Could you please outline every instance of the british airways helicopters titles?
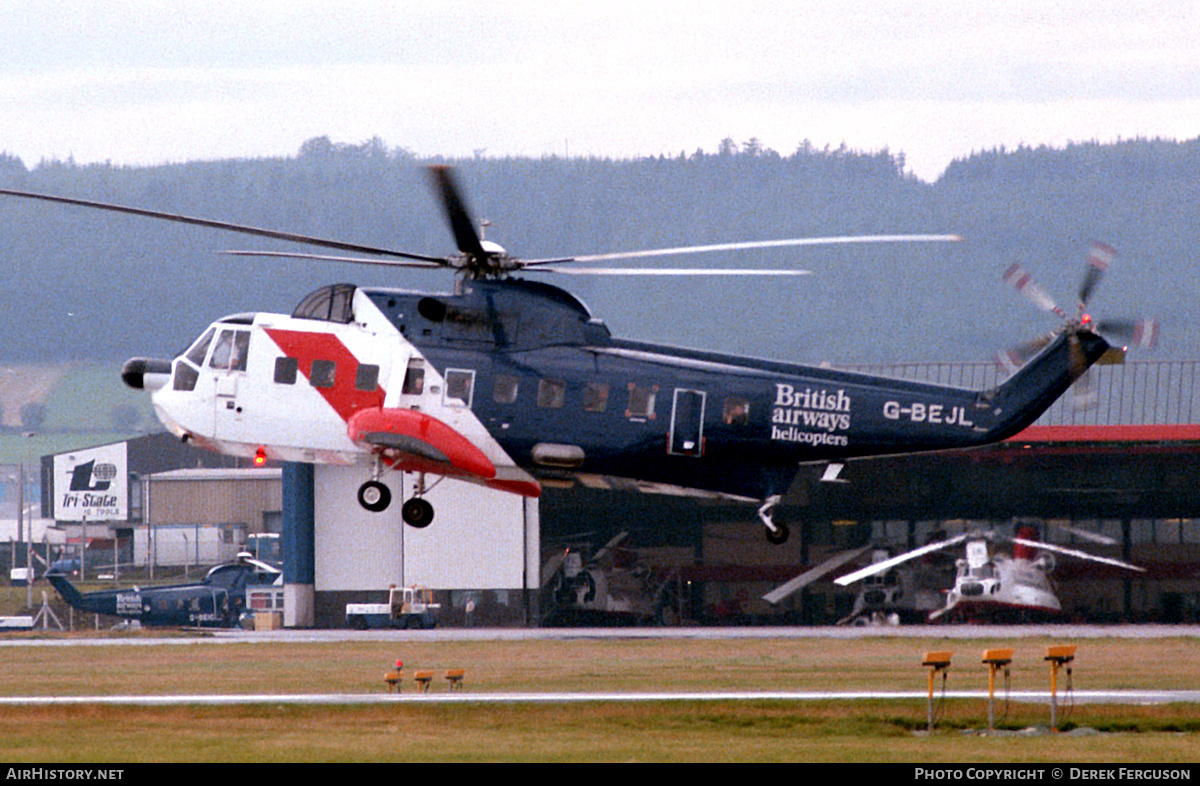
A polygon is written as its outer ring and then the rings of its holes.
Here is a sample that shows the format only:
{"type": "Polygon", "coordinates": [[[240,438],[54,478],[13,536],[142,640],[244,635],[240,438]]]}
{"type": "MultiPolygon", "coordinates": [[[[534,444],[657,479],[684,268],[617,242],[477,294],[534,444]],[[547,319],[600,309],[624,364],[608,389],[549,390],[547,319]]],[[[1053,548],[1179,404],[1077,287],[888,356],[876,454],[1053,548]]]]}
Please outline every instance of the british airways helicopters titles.
{"type": "Polygon", "coordinates": [[[802,463],[827,464],[825,478],[835,479],[845,460],[860,457],[976,446],[1007,439],[1030,424],[1110,347],[1085,318],[1069,319],[1035,357],[995,389],[977,391],[618,339],[573,294],[532,277],[552,273],[681,274],[798,274],[802,271],[571,268],[570,264],[732,249],[859,242],[947,241],[956,236],[920,235],[794,239],[522,261],[480,235],[448,167],[430,170],[457,245],[457,255],[441,257],[364,246],[130,207],[7,190],[0,193],[199,225],[352,253],[349,257],[269,251],[229,252],[450,270],[456,277],[453,292],[435,293],[335,284],[311,293],[290,314],[246,313],[219,318],[177,358],[131,358],[122,371],[126,384],[149,392],[160,421],[181,439],[225,453],[254,459],[362,465],[364,478],[357,499],[366,510],[383,511],[391,504],[391,490],[379,479],[390,470],[417,474],[416,492],[402,504],[403,520],[422,528],[433,520],[426,478],[456,478],[535,498],[544,479],[570,477],[586,485],[689,492],[753,502],[771,543],[785,542],[789,528],[773,516],[802,463]]]}

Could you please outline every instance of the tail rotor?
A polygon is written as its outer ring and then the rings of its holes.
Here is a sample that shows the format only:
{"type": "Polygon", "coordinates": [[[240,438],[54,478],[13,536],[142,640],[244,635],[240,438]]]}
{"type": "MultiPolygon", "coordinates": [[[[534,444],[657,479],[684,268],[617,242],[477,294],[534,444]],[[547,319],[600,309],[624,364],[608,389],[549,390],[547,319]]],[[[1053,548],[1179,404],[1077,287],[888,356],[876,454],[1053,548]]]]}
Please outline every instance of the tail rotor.
{"type": "MultiPolygon", "coordinates": [[[[1029,300],[1040,310],[1054,314],[1066,323],[1064,329],[1076,333],[1087,331],[1113,339],[1122,346],[1113,349],[1112,356],[1099,360],[1101,364],[1122,363],[1127,349],[1151,350],[1157,345],[1160,329],[1159,323],[1153,319],[1136,319],[1093,320],[1088,311],[1090,300],[1103,277],[1117,257],[1116,249],[1104,243],[1093,242],[1089,248],[1085,270],[1079,289],[1077,311],[1073,319],[1034,281],[1032,275],[1020,264],[1012,264],[1003,276],[1003,281],[1029,300]]],[[[996,363],[1003,373],[1010,374],[1019,368],[1052,340],[1057,333],[1052,333],[998,353],[996,363]]],[[[1072,370],[1078,378],[1072,399],[1077,408],[1086,408],[1097,402],[1098,398],[1081,352],[1072,352],[1072,370]]],[[[1078,348],[1077,338],[1071,345],[1078,348]]]]}

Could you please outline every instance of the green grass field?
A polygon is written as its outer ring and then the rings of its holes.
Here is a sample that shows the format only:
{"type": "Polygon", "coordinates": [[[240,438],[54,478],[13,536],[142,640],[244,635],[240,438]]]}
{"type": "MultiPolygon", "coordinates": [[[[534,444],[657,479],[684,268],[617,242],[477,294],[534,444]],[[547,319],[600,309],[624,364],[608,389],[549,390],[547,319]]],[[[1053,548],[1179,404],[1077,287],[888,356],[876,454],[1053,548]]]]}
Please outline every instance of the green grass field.
{"type": "MultiPolygon", "coordinates": [[[[1190,705],[1131,706],[1065,705],[1061,719],[1063,733],[982,735],[987,712],[983,700],[950,699],[940,707],[938,729],[926,736],[924,700],[816,701],[704,701],[315,705],[257,703],[230,707],[101,705],[5,706],[0,716],[0,758],[12,762],[240,761],[244,762],[367,761],[683,761],[1058,762],[1191,762],[1200,760],[1200,707],[1190,705]]],[[[212,642],[147,646],[3,647],[0,696],[78,696],[82,695],[384,693],[383,673],[400,657],[409,676],[416,669],[466,668],[465,696],[516,692],[798,690],[925,690],[924,650],[954,649],[949,689],[986,690],[986,670],[978,660],[984,647],[1013,647],[1012,690],[1046,690],[1050,673],[1042,658],[1048,639],[996,641],[882,638],[852,640],[754,639],[348,642],[344,643],[212,642]]],[[[1102,639],[1080,641],[1073,679],[1075,688],[1184,688],[1200,686],[1200,641],[1179,638],[1145,641],[1102,639]]],[[[1047,725],[1047,706],[1004,701],[1001,692],[996,726],[1003,731],[1047,725]]]]}

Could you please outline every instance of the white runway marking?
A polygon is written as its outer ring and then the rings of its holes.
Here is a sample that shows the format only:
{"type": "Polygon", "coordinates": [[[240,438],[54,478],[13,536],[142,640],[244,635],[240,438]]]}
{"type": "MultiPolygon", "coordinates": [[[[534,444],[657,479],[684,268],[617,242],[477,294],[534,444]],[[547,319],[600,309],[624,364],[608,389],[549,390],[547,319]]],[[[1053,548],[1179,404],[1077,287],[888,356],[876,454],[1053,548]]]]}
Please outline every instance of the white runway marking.
{"type": "MultiPolygon", "coordinates": [[[[197,694],[124,696],[50,696],[0,697],[0,706],[109,705],[161,706],[275,704],[316,705],[339,704],[474,704],[611,702],[842,701],[881,700],[925,701],[928,693],[921,691],[877,692],[775,691],[641,692],[470,693],[470,691],[434,693],[364,694],[270,694],[214,695],[197,694]]],[[[1059,692],[1058,704],[1105,703],[1131,705],[1200,702],[1200,691],[1101,690],[1091,691],[1059,692]]],[[[1024,703],[1049,704],[1050,697],[1047,691],[996,692],[996,699],[1024,703]]],[[[935,698],[986,700],[987,691],[948,691],[935,694],[935,698]]]]}
{"type": "MultiPolygon", "coordinates": [[[[343,641],[495,641],[595,639],[702,639],[821,638],[842,640],[868,638],[1006,639],[1047,636],[1062,639],[1129,638],[1200,638],[1200,627],[1184,625],[1139,625],[1103,626],[1081,625],[987,626],[981,625],[840,628],[822,627],[480,629],[440,629],[421,631],[288,630],[264,632],[226,630],[181,637],[134,634],[115,636],[22,639],[0,637],[0,647],[139,646],[328,643],[343,641]]],[[[514,703],[785,701],[797,702],[883,700],[926,701],[926,691],[858,692],[789,691],[629,692],[472,693],[469,689],[459,692],[343,694],[265,694],[219,695],[191,694],[129,696],[28,696],[0,697],[0,706],[102,705],[151,706],[269,704],[317,705],[328,704],[485,704],[514,703]]],[[[1059,691],[1059,705],[1090,703],[1135,704],[1200,703],[1200,690],[1163,691],[1149,690],[1059,691]]],[[[996,699],[1049,705],[1049,691],[1011,691],[996,693],[996,699]]],[[[987,700],[987,691],[939,691],[934,698],[987,700]]]]}

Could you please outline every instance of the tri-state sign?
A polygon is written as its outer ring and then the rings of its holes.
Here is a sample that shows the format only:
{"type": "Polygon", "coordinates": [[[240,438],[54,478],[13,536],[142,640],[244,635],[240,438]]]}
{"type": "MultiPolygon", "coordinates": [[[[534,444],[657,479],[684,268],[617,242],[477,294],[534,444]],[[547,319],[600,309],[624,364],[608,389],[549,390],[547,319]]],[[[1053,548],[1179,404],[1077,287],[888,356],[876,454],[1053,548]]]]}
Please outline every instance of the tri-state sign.
{"type": "Polygon", "coordinates": [[[122,521],[128,519],[128,488],[127,445],[123,442],[54,456],[54,518],[63,521],[122,521]]]}

